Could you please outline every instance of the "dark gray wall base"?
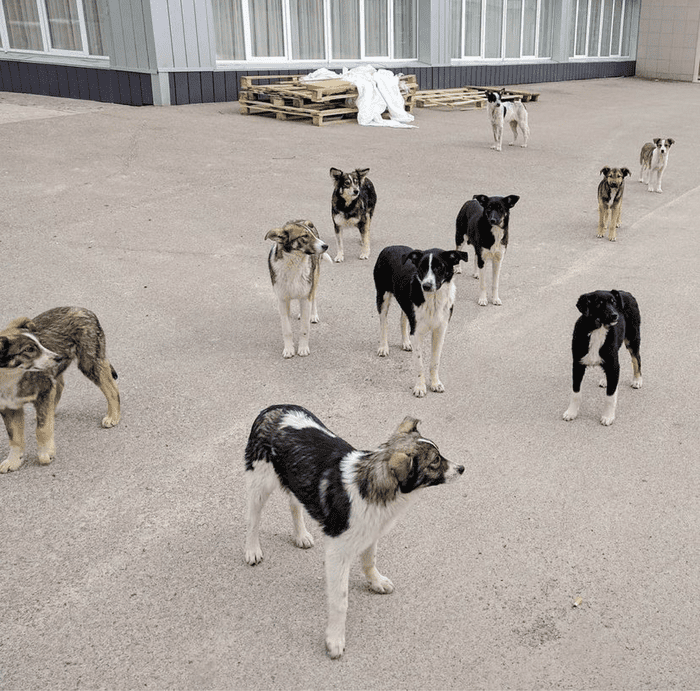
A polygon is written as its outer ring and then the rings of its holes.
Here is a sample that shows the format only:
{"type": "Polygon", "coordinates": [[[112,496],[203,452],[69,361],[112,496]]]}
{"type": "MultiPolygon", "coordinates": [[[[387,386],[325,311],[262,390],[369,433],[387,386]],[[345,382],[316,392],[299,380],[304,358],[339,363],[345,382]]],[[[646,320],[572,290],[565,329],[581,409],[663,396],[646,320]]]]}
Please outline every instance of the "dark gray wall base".
{"type": "Polygon", "coordinates": [[[0,60],[0,91],[62,97],[138,106],[145,105],[153,105],[153,98],[150,74],[112,70],[39,63],[0,60]]]}
{"type": "MultiPolygon", "coordinates": [[[[420,89],[441,89],[465,86],[494,86],[617,77],[630,77],[635,75],[636,61],[612,61],[587,63],[561,63],[432,67],[419,68],[397,67],[391,71],[415,75],[420,89]]],[[[238,101],[238,90],[241,76],[258,76],[308,73],[312,70],[268,70],[260,71],[181,72],[170,73],[170,93],[172,105],[229,101],[238,101]]]]}

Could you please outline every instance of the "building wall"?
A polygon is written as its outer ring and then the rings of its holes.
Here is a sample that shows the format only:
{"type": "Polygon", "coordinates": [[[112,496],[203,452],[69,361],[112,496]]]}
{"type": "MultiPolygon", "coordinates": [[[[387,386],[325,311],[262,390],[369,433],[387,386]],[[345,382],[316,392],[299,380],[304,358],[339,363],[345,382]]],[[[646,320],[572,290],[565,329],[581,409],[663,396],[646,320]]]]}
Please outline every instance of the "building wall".
{"type": "Polygon", "coordinates": [[[700,76],[700,0],[643,0],[641,8],[637,53],[637,75],[646,78],[664,79],[684,81],[698,81],[700,76]]]}

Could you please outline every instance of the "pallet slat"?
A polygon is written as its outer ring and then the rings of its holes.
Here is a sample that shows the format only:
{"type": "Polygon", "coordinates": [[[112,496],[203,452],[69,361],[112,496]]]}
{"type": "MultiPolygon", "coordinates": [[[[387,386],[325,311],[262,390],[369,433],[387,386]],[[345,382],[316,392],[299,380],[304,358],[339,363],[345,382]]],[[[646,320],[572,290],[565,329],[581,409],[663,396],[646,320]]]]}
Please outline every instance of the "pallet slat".
{"type": "MultiPolygon", "coordinates": [[[[483,108],[487,102],[486,91],[496,90],[491,88],[463,86],[465,87],[431,90],[421,90],[416,93],[415,98],[416,105],[420,107],[435,108],[440,107],[463,110],[475,108],[483,108]]],[[[537,101],[540,93],[506,89],[502,100],[513,100],[518,99],[524,102],[537,101]]]]}

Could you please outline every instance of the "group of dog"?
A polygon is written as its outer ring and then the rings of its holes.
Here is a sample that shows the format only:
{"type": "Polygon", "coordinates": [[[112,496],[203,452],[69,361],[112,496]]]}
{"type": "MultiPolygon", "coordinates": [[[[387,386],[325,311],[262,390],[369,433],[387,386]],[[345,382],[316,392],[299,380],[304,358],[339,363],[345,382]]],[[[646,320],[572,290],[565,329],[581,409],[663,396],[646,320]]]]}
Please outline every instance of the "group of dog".
{"type": "MultiPolygon", "coordinates": [[[[304,522],[304,509],[320,524],[326,537],[326,582],[328,606],[326,649],[332,659],[344,653],[350,565],[358,555],[370,590],[390,594],[395,586],[376,569],[377,544],[422,489],[452,481],[462,476],[465,468],[444,458],[435,443],[418,433],[418,420],[407,415],[386,443],[371,451],[359,451],[329,430],[317,417],[300,406],[288,404],[268,407],[255,418],[245,450],[247,501],[245,560],[252,566],[263,560],[259,531],[262,508],[273,490],[282,489],[289,496],[295,545],[309,549],[314,541],[304,522]]],[[[488,305],[484,265],[492,263],[492,303],[500,306],[499,276],[508,243],[509,213],[520,197],[475,195],[462,206],[456,218],[455,250],[435,248],[423,251],[402,245],[387,246],[378,254],[373,273],[380,324],[379,357],[389,355],[387,313],[393,297],[401,308],[402,349],[413,352],[417,378],[412,394],[425,397],[427,386],[422,356],[422,341],[430,333],[432,345],[429,373],[431,391],[444,392],[439,376],[440,355],[455,299],[454,277],[468,259],[467,245],[473,253],[474,276],[479,279],[479,305],[488,305]]],[[[10,454],[0,465],[0,473],[18,469],[24,458],[24,404],[32,403],[36,409],[38,455],[40,464],[49,464],[55,455],[54,412],[64,387],[63,372],[75,358],[79,368],[104,394],[109,407],[101,425],[112,428],[121,417],[117,374],[107,358],[105,336],[96,316],[85,308],[63,307],[49,310],[32,319],[18,318],[0,332],[0,410],[9,434],[10,454]]],[[[615,418],[619,372],[618,352],[624,342],[632,356],[635,389],[641,387],[640,314],[636,299],[627,292],[614,290],[585,293],[576,302],[581,315],[575,324],[572,341],[573,388],[564,420],[573,420],[579,412],[581,382],[587,367],[602,366],[607,397],[601,423],[609,426],[615,418]]],[[[311,220],[296,220],[269,231],[264,238],[273,242],[267,262],[281,317],[285,358],[309,355],[309,325],[318,321],[316,298],[321,262],[329,250],[311,220]],[[294,348],[291,305],[296,300],[300,304],[301,324],[298,348],[294,348]]],[[[378,196],[365,168],[346,173],[331,167],[334,184],[331,203],[337,248],[335,263],[344,261],[343,230],[357,227],[361,240],[360,260],[370,257],[370,226],[378,196]]],[[[519,129],[526,147],[529,135],[526,107],[520,102],[503,102],[503,90],[486,95],[496,148],[500,152],[504,125],[509,123],[516,143],[519,129]]],[[[600,218],[610,224],[610,239],[614,241],[627,169],[604,168],[599,193],[600,218]]],[[[673,139],[656,140],[642,149],[640,176],[658,193],[673,139]]]]}

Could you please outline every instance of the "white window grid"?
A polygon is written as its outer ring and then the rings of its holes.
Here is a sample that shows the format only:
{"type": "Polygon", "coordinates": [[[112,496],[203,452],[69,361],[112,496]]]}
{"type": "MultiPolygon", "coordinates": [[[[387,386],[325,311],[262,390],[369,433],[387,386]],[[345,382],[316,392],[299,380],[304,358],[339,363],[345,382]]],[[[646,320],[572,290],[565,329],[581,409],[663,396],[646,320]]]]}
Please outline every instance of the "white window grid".
{"type": "Polygon", "coordinates": [[[51,42],[51,33],[46,5],[44,0],[28,0],[36,3],[42,40],[44,48],[42,51],[12,47],[10,44],[5,15],[4,4],[0,1],[0,37],[2,44],[0,51],[33,54],[44,54],[61,55],[69,57],[90,57],[87,30],[83,4],[81,0],[77,0],[76,4],[79,20],[81,42],[83,49],[78,51],[52,48],[51,42]]]}
{"type": "Polygon", "coordinates": [[[615,18],[615,0],[601,0],[600,15],[598,22],[598,39],[597,50],[595,54],[589,53],[589,42],[591,30],[591,18],[592,0],[576,0],[574,11],[575,22],[573,30],[573,48],[572,53],[574,58],[600,57],[604,39],[603,28],[606,5],[612,5],[612,17],[609,40],[609,53],[604,57],[622,57],[622,49],[627,6],[627,0],[622,0],[621,10],[619,18],[615,18]],[[576,48],[579,26],[579,8],[585,4],[587,8],[586,15],[585,52],[577,53],[576,48]],[[618,38],[617,46],[613,46],[613,39],[615,32],[615,21],[620,22],[617,28],[618,38]]]}

